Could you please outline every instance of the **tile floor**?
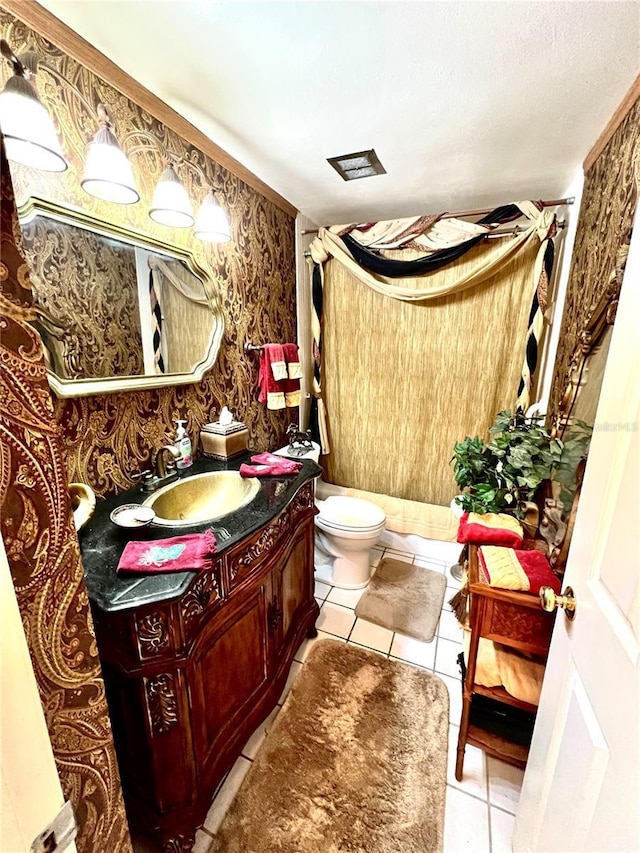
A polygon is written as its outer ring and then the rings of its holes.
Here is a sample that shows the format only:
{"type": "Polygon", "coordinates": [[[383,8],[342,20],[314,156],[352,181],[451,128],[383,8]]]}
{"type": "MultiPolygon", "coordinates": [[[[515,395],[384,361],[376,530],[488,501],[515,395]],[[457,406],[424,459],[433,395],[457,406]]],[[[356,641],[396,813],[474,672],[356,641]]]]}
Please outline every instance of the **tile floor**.
{"type": "Polygon", "coordinates": [[[461,688],[456,658],[462,647],[460,629],[447,603],[459,586],[448,571],[459,555],[459,545],[385,532],[381,547],[374,549],[374,566],[384,555],[405,560],[446,574],[448,586],[436,636],[431,643],[424,643],[356,618],[354,609],[363,591],[344,590],[316,581],[315,595],[321,609],[317,623],[318,639],[304,641],[295,657],[287,684],[276,708],[250,738],[232,769],[218,791],[202,828],[197,834],[194,853],[208,853],[212,839],[241,783],[314,643],[323,638],[337,639],[370,649],[387,657],[411,663],[436,673],[447,686],[451,699],[445,822],[444,853],[506,853],[511,850],[510,839],[523,776],[522,772],[469,746],[466,750],[463,781],[458,783],[453,772],[461,707],[461,688]]]}

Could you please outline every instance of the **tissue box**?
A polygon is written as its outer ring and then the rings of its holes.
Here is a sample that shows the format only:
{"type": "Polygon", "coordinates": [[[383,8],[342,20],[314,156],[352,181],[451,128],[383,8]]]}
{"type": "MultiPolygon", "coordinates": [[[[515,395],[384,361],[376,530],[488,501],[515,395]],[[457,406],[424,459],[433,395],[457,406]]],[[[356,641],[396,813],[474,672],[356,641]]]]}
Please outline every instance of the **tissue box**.
{"type": "Polygon", "coordinates": [[[204,455],[222,460],[228,459],[245,453],[248,447],[248,431],[245,425],[239,421],[231,424],[222,426],[217,423],[206,424],[200,432],[200,437],[204,455]]]}

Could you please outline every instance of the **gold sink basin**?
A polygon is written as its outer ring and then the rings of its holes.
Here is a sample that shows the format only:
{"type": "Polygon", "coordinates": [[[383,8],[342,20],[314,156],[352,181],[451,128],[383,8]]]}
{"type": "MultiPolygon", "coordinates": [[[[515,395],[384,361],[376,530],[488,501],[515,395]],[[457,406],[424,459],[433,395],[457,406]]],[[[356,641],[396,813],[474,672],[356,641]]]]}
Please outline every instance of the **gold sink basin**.
{"type": "Polygon", "coordinates": [[[163,487],[146,499],[143,504],[152,508],[156,512],[155,524],[176,527],[216,520],[249,503],[258,493],[260,486],[255,478],[244,479],[235,471],[218,471],[204,473],[171,483],[163,487]]]}

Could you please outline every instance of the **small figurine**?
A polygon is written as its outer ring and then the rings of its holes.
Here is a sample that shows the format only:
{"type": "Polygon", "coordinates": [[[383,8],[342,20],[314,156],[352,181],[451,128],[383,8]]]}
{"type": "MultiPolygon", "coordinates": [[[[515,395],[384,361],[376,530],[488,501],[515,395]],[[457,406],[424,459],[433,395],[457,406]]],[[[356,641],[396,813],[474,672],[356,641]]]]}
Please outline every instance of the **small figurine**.
{"type": "Polygon", "coordinates": [[[298,424],[290,424],[286,432],[287,437],[289,440],[289,445],[287,451],[289,455],[298,457],[303,456],[313,450],[313,444],[310,431],[303,432],[299,431],[298,424]]]}

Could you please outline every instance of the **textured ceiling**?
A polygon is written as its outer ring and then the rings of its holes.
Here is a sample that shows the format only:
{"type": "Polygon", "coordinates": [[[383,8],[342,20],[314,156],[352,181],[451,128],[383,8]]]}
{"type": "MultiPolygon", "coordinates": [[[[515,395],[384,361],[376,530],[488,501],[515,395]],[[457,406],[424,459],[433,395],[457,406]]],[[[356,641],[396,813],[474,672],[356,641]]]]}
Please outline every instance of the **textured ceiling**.
{"type": "Polygon", "coordinates": [[[636,2],[526,2],[218,2],[140,0],[41,0],[42,4],[185,117],[318,224],[368,220],[495,204],[525,197],[555,197],[565,189],[640,69],[640,4],[636,2]],[[388,174],[347,183],[326,163],[326,158],[374,147],[388,174]]]}

